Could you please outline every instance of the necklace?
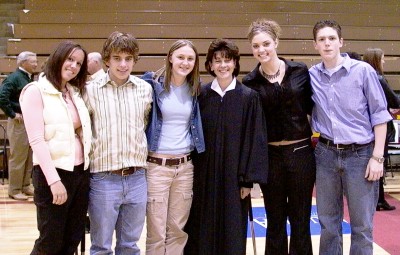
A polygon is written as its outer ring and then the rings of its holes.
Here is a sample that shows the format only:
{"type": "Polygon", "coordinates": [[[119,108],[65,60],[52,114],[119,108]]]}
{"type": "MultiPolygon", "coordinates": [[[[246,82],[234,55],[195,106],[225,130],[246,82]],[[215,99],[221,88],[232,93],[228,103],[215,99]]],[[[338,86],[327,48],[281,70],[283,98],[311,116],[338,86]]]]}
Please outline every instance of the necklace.
{"type": "Polygon", "coordinates": [[[260,67],[262,74],[266,79],[271,80],[275,79],[275,78],[279,77],[280,73],[280,71],[281,61],[278,62],[280,62],[279,65],[277,72],[274,74],[270,75],[264,72],[264,71],[260,65],[260,67]]]}
{"type": "Polygon", "coordinates": [[[61,90],[62,96],[66,103],[68,103],[67,98],[68,92],[69,92],[67,87],[65,87],[65,91],[63,90],[61,90]]]}

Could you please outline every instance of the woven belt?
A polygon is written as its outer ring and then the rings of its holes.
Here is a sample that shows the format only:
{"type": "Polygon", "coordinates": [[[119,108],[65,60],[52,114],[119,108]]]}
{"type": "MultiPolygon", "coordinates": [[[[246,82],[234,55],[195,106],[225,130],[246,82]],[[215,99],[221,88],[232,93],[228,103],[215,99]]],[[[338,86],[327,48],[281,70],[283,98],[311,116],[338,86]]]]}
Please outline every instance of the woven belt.
{"type": "Polygon", "coordinates": [[[179,158],[162,158],[150,156],[147,157],[147,161],[153,163],[163,166],[176,166],[187,162],[191,160],[191,156],[189,155],[179,158]]]}
{"type": "Polygon", "coordinates": [[[358,144],[354,143],[350,144],[334,144],[334,142],[333,141],[320,136],[318,141],[330,147],[331,147],[335,148],[339,150],[344,149],[342,150],[349,149],[354,149],[362,147],[370,144],[371,143],[363,144],[358,144]]]}
{"type": "Polygon", "coordinates": [[[110,173],[115,174],[121,176],[128,176],[135,173],[138,170],[143,168],[141,167],[129,167],[121,169],[118,170],[110,171],[110,173]]]}

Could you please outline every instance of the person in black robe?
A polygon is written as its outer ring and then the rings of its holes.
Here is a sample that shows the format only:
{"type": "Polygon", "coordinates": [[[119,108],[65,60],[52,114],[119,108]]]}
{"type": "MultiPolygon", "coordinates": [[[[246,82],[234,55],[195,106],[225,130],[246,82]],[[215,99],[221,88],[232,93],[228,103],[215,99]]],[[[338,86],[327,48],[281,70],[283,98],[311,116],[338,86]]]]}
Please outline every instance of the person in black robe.
{"type": "Polygon", "coordinates": [[[246,241],[247,219],[250,198],[249,194],[254,182],[266,184],[268,173],[268,151],[266,132],[266,124],[258,94],[254,91],[240,83],[235,77],[238,75],[240,67],[239,62],[240,57],[238,47],[231,41],[224,39],[216,39],[210,45],[205,64],[207,71],[216,78],[212,82],[202,86],[199,101],[206,147],[206,152],[194,155],[194,181],[192,206],[188,222],[185,228],[189,236],[188,242],[185,248],[185,255],[208,255],[217,254],[242,255],[246,253],[246,241]]]}

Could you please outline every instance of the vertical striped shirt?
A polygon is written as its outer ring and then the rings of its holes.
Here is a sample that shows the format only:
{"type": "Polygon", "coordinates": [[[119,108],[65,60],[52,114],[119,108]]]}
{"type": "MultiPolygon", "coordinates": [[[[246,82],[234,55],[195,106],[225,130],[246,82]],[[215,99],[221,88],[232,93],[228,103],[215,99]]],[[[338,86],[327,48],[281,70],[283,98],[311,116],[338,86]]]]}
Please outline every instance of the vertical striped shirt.
{"type": "Polygon", "coordinates": [[[91,164],[90,170],[92,173],[117,170],[128,167],[137,166],[146,166],[147,152],[147,141],[145,133],[152,101],[152,89],[151,85],[135,76],[131,75],[125,84],[118,86],[115,82],[111,81],[108,74],[105,75],[89,83],[86,87],[87,91],[84,97],[92,120],[92,132],[93,136],[92,141],[91,164]]]}

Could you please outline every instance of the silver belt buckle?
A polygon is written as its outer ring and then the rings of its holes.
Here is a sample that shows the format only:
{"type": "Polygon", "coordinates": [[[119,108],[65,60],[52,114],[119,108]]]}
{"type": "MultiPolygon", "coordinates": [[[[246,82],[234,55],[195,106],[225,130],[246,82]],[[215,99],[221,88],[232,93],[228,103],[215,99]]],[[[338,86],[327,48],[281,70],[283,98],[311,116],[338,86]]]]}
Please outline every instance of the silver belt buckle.
{"type": "Polygon", "coordinates": [[[337,150],[341,150],[345,148],[340,147],[340,144],[336,144],[336,146],[337,150]]]}
{"type": "Polygon", "coordinates": [[[129,168],[124,168],[122,169],[121,170],[121,176],[126,176],[130,175],[128,173],[124,174],[126,173],[124,172],[129,170],[129,168]]]}

